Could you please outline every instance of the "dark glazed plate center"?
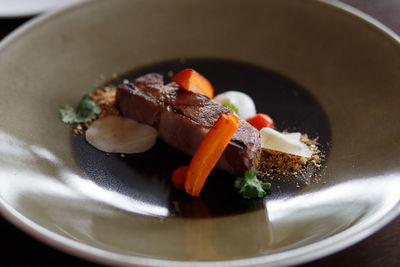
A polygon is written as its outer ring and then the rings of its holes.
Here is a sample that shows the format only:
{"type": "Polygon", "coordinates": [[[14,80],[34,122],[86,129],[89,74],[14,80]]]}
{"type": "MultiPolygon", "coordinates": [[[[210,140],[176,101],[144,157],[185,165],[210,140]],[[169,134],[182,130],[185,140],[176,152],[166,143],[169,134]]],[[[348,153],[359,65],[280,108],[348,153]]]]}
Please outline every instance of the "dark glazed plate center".
{"type": "MultiPolygon", "coordinates": [[[[190,162],[190,157],[170,147],[158,139],[156,146],[144,153],[127,155],[123,158],[118,154],[107,155],[86,143],[84,136],[74,136],[72,141],[76,159],[89,180],[93,182],[103,189],[121,194],[143,204],[144,209],[149,208],[146,214],[155,215],[161,215],[151,210],[156,206],[168,211],[165,215],[172,216],[197,217],[222,216],[254,210],[262,207],[262,200],[245,200],[240,197],[234,188],[233,184],[235,178],[222,171],[214,170],[208,178],[200,199],[193,198],[181,191],[175,189],[170,182],[171,173],[179,166],[186,165],[190,162]]],[[[265,69],[252,65],[232,61],[209,59],[187,60],[183,63],[177,60],[154,65],[136,70],[122,77],[132,80],[136,77],[151,72],[157,72],[163,74],[166,82],[171,81],[167,74],[170,70],[175,73],[185,68],[193,68],[208,78],[213,85],[216,94],[230,90],[236,90],[245,92],[252,97],[256,104],[257,112],[269,114],[274,120],[276,129],[307,133],[311,138],[318,137],[324,154],[328,153],[328,145],[330,141],[330,130],[327,118],[322,109],[309,93],[297,84],[282,76],[265,69]]],[[[265,200],[285,196],[299,190],[292,184],[281,181],[272,181],[272,187],[271,194],[266,196],[265,200]]],[[[317,174],[310,172],[310,177],[317,174]]]]}

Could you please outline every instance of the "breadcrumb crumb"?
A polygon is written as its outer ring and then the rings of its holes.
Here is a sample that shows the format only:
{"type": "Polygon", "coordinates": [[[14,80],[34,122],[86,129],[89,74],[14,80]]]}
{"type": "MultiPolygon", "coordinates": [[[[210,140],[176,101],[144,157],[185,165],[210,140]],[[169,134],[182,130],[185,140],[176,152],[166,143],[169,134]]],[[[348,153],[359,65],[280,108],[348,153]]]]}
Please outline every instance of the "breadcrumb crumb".
{"type": "Polygon", "coordinates": [[[268,179],[272,182],[276,177],[279,182],[283,177],[282,182],[293,181],[296,183],[296,188],[300,188],[299,181],[301,180],[304,185],[308,185],[307,176],[309,168],[320,169],[321,167],[321,161],[324,157],[318,147],[318,137],[310,140],[307,134],[303,134],[300,139],[312,152],[312,156],[308,159],[304,157],[298,156],[276,151],[265,149],[262,150],[258,172],[258,176],[263,179],[268,179]]]}
{"type": "MultiPolygon", "coordinates": [[[[116,95],[116,86],[112,85],[108,85],[100,89],[95,90],[93,93],[89,94],[90,96],[96,103],[101,109],[101,112],[97,119],[100,119],[110,115],[118,115],[119,112],[115,105],[116,95]]],[[[84,133],[84,132],[93,121],[90,122],[77,124],[73,130],[73,136],[80,135],[84,133]]]]}
{"type": "Polygon", "coordinates": [[[113,85],[109,85],[101,89],[97,89],[94,93],[90,94],[90,95],[94,101],[96,101],[97,105],[101,108],[102,112],[99,116],[100,119],[109,115],[117,115],[120,113],[119,112],[115,105],[116,95],[116,87],[113,85]]]}

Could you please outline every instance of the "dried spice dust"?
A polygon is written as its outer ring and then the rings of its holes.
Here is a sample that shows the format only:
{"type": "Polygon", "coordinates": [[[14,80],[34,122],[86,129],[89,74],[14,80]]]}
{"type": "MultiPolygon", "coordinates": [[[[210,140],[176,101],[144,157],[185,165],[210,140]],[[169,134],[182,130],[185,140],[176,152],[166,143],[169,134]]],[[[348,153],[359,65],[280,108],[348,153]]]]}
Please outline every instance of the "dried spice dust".
{"type": "Polygon", "coordinates": [[[100,115],[99,116],[100,119],[109,115],[118,115],[119,113],[118,109],[115,107],[116,91],[116,86],[112,85],[108,85],[101,89],[97,89],[94,93],[90,94],[91,98],[95,101],[102,111],[100,115]]]}
{"type": "MultiPolygon", "coordinates": [[[[116,86],[112,85],[108,85],[100,89],[96,89],[90,96],[96,103],[100,107],[101,111],[97,119],[103,118],[110,115],[118,115],[119,112],[115,105],[116,93],[116,86]]],[[[73,136],[82,135],[87,128],[93,121],[86,123],[81,123],[77,124],[73,130],[73,136]]]]}
{"type": "Polygon", "coordinates": [[[299,183],[307,185],[311,179],[309,172],[312,172],[321,168],[321,161],[323,160],[324,156],[318,148],[318,137],[310,140],[307,134],[303,134],[300,139],[312,151],[312,155],[309,159],[299,156],[297,156],[281,152],[263,149],[261,153],[260,165],[258,171],[258,175],[261,179],[270,181],[277,180],[285,182],[294,182],[297,188],[301,187],[299,183]]]}

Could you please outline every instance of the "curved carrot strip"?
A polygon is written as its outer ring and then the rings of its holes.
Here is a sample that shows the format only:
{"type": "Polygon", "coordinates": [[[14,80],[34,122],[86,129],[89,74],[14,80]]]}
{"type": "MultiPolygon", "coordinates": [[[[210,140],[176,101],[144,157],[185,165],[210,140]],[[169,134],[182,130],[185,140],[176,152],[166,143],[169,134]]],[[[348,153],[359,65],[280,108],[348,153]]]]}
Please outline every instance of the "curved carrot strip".
{"type": "Polygon", "coordinates": [[[211,171],[217,163],[222,154],[238,127],[238,117],[230,113],[228,115],[222,114],[220,117],[204,138],[197,149],[192,159],[188,168],[184,185],[186,192],[193,196],[199,196],[201,190],[207,178],[211,171]]]}
{"type": "Polygon", "coordinates": [[[183,166],[178,168],[173,172],[171,180],[174,186],[179,189],[184,189],[184,184],[187,172],[189,168],[189,166],[183,166]]]}
{"type": "Polygon", "coordinates": [[[183,88],[187,90],[195,93],[204,95],[210,98],[213,98],[214,94],[214,90],[211,84],[206,78],[196,71],[192,69],[184,69],[178,73],[173,77],[173,81],[174,81],[183,88]]]}

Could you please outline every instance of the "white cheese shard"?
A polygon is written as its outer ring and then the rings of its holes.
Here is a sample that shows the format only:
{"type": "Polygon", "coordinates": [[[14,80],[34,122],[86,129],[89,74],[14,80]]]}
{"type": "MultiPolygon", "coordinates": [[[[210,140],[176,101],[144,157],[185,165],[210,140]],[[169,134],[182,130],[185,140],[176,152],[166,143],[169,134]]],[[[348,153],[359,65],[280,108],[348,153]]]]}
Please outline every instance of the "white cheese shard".
{"type": "Polygon", "coordinates": [[[313,152],[308,148],[306,144],[302,143],[300,139],[301,135],[300,133],[281,133],[271,128],[266,127],[260,130],[261,140],[261,148],[276,151],[307,158],[311,158],[313,152]]]}

